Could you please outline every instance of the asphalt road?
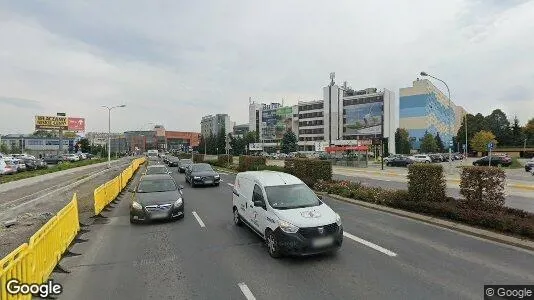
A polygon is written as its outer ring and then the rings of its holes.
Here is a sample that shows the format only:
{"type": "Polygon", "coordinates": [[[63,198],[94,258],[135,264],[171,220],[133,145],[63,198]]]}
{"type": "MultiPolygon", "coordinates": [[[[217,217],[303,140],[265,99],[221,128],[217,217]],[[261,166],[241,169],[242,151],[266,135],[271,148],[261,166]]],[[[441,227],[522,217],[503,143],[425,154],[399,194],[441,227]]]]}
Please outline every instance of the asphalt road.
{"type": "MultiPolygon", "coordinates": [[[[346,180],[350,181],[359,182],[367,186],[376,187],[380,187],[388,189],[395,189],[397,190],[402,189],[407,190],[408,188],[406,182],[402,182],[396,181],[389,179],[385,179],[370,178],[364,175],[362,176],[356,176],[358,175],[350,176],[342,175],[338,174],[334,174],[333,178],[337,180],[346,180]]],[[[511,195],[506,195],[505,204],[506,206],[523,210],[531,212],[534,212],[534,198],[530,197],[524,197],[516,195],[511,195]]],[[[451,197],[458,198],[463,198],[460,194],[460,190],[456,187],[452,187],[448,186],[446,190],[447,195],[451,197]]]]}
{"type": "Polygon", "coordinates": [[[223,181],[219,187],[191,188],[185,184],[182,174],[174,173],[174,177],[185,187],[185,218],[176,222],[136,225],[129,224],[129,194],[122,195],[119,203],[110,211],[106,222],[89,226],[89,232],[81,236],[89,242],[76,244],[71,251],[83,255],[64,258],[61,263],[71,274],[53,274],[54,280],[62,284],[65,290],[59,299],[483,299],[483,284],[522,284],[534,281],[534,253],[461,234],[412,220],[329,199],[324,200],[341,215],[345,231],[359,242],[345,236],[344,245],[337,254],[315,256],[303,258],[289,257],[276,260],[270,257],[262,241],[247,228],[234,226],[232,220],[231,201],[232,193],[227,183],[233,183],[234,175],[222,174],[223,181]]]}

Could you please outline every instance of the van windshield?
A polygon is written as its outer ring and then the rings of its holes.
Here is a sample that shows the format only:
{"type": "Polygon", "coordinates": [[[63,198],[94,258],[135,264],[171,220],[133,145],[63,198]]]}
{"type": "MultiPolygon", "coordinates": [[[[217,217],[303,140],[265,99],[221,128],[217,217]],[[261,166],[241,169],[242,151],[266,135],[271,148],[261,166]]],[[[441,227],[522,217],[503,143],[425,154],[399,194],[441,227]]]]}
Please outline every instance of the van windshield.
{"type": "Polygon", "coordinates": [[[267,199],[271,207],[275,209],[287,209],[302,208],[316,206],[320,205],[321,203],[318,198],[313,191],[304,184],[297,184],[293,185],[273,186],[265,187],[267,199]]]}

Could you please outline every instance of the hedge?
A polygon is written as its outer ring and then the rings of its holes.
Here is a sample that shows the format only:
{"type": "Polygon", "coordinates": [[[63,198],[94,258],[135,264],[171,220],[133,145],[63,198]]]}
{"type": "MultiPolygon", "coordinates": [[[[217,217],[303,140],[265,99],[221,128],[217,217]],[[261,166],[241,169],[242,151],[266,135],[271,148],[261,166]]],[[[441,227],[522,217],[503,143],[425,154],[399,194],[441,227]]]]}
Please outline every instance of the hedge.
{"type": "Polygon", "coordinates": [[[505,173],[503,169],[496,167],[485,167],[464,167],[461,174],[460,193],[465,199],[466,204],[470,207],[475,208],[482,208],[499,209],[503,207],[505,202],[505,196],[504,192],[505,186],[505,173]]]}
{"type": "Polygon", "coordinates": [[[412,212],[418,213],[449,220],[481,228],[514,235],[527,238],[534,240],[534,214],[521,210],[505,207],[500,210],[492,210],[482,207],[477,208],[467,205],[467,202],[449,197],[440,202],[432,201],[414,201],[408,191],[404,190],[388,190],[376,187],[372,188],[363,186],[361,184],[344,181],[320,181],[314,186],[317,191],[324,192],[358,200],[387,206],[412,212]]]}
{"type": "Polygon", "coordinates": [[[204,162],[204,154],[193,154],[193,162],[196,163],[200,163],[204,162]]]}
{"type": "Polygon", "coordinates": [[[332,166],[331,162],[322,160],[314,159],[309,159],[295,158],[293,159],[286,159],[284,165],[285,171],[301,179],[305,183],[312,188],[319,180],[325,180],[327,181],[332,179],[332,166]]]}
{"type": "Polygon", "coordinates": [[[261,166],[265,166],[266,164],[266,158],[261,156],[251,156],[243,155],[239,157],[239,162],[238,171],[242,172],[245,171],[250,171],[257,170],[261,166]]]}
{"type": "Polygon", "coordinates": [[[222,166],[227,166],[225,165],[233,164],[233,156],[231,155],[225,154],[221,154],[223,155],[218,155],[218,164],[222,166]]]}
{"type": "Polygon", "coordinates": [[[408,168],[408,193],[413,200],[420,201],[433,201],[440,202],[445,200],[446,196],[446,182],[444,177],[442,165],[436,164],[411,164],[408,168]]]}

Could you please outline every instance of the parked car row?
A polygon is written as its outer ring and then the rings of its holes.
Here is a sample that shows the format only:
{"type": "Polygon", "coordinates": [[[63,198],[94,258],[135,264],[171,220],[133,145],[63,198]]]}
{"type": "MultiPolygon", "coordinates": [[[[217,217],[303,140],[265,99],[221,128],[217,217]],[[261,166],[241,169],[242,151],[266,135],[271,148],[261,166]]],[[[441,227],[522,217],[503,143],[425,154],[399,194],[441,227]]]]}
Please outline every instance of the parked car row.
{"type": "Polygon", "coordinates": [[[22,158],[16,158],[12,156],[3,156],[0,160],[0,175],[10,175],[21,172],[47,168],[47,163],[41,159],[37,159],[33,157],[29,156],[18,156],[22,158]]]}

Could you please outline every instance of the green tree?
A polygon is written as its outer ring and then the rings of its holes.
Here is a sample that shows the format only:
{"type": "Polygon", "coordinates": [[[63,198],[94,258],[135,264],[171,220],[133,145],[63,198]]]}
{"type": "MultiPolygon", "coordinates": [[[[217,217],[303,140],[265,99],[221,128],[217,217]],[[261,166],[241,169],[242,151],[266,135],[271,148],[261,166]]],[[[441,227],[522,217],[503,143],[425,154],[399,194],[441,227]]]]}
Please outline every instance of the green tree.
{"type": "Polygon", "coordinates": [[[54,136],[53,135],[52,132],[45,130],[37,130],[35,131],[34,131],[33,135],[35,136],[42,137],[46,137],[50,138],[54,136]]]}
{"type": "Polygon", "coordinates": [[[479,152],[486,152],[488,143],[492,142],[495,144],[497,144],[496,136],[491,132],[489,131],[481,130],[475,134],[471,141],[472,149],[479,152]]]}
{"type": "Polygon", "coordinates": [[[505,145],[510,145],[512,141],[512,134],[509,121],[505,113],[499,109],[495,109],[490,115],[486,116],[483,129],[491,132],[495,135],[496,139],[500,144],[505,145]]]}
{"type": "Polygon", "coordinates": [[[6,144],[2,143],[0,143],[0,153],[8,154],[7,153],[9,152],[9,148],[6,144]]]}
{"type": "Polygon", "coordinates": [[[85,138],[83,138],[79,141],[80,145],[80,150],[84,153],[89,153],[91,150],[90,143],[89,145],[89,140],[85,138]]]}
{"type": "Polygon", "coordinates": [[[520,126],[519,119],[515,115],[511,129],[511,145],[514,146],[523,146],[524,141],[526,136],[524,132],[522,127],[520,126]]]}
{"type": "Polygon", "coordinates": [[[421,153],[432,153],[437,151],[438,147],[436,143],[436,140],[433,135],[427,132],[426,132],[423,138],[422,138],[420,150],[421,153]]]}
{"type": "Polygon", "coordinates": [[[281,152],[287,154],[291,152],[296,152],[297,150],[297,138],[295,134],[294,134],[292,130],[287,130],[284,134],[284,135],[281,142],[281,152]]]}
{"type": "Polygon", "coordinates": [[[395,133],[395,144],[396,154],[410,154],[411,146],[410,140],[409,133],[406,129],[402,128],[398,128],[395,133]]]}
{"type": "Polygon", "coordinates": [[[225,153],[226,139],[226,131],[224,125],[219,132],[216,139],[216,144],[215,148],[216,148],[215,154],[221,154],[225,153]]]}
{"type": "Polygon", "coordinates": [[[523,131],[527,140],[527,144],[534,145],[534,118],[533,118],[529,120],[523,129],[523,131]]]}
{"type": "Polygon", "coordinates": [[[437,152],[441,152],[440,153],[444,152],[445,147],[441,138],[439,134],[439,132],[437,132],[435,138],[436,143],[437,147],[437,152]]]}

